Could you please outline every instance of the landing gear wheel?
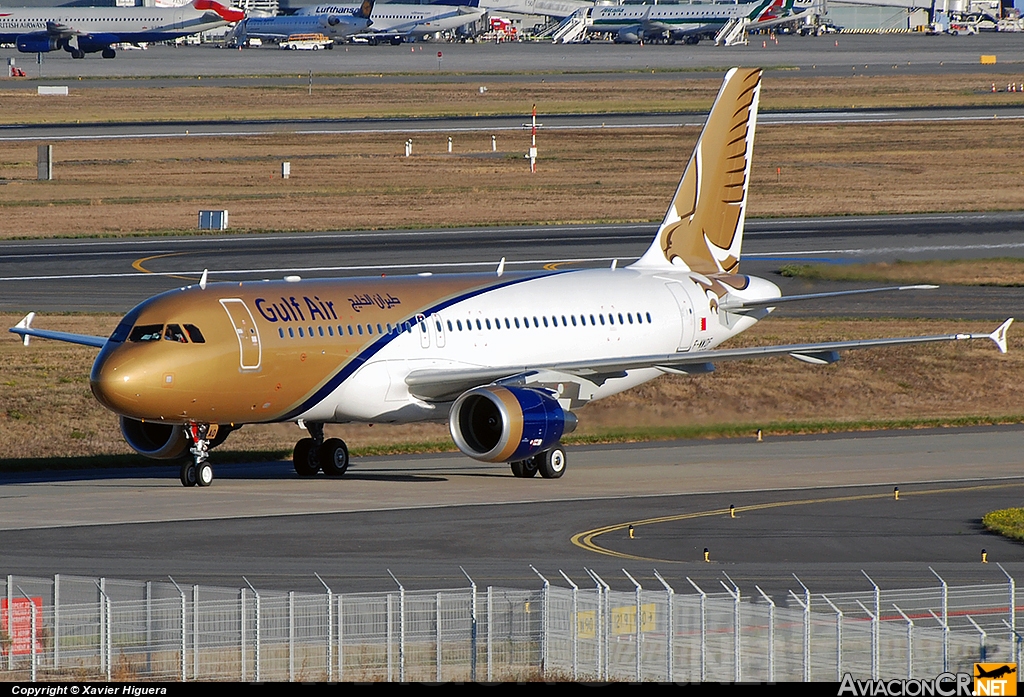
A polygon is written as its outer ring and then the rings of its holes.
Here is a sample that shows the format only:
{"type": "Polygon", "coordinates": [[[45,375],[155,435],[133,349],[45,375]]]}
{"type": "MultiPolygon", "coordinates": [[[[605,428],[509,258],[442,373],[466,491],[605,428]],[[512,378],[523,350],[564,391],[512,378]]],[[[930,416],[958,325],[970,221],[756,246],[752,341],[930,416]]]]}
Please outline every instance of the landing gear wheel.
{"type": "Polygon", "coordinates": [[[533,477],[537,474],[538,468],[534,457],[526,460],[511,462],[510,467],[514,476],[518,478],[529,478],[533,477]]]}
{"type": "Polygon", "coordinates": [[[180,481],[184,487],[191,487],[196,485],[197,481],[197,472],[195,464],[188,460],[187,462],[183,463],[180,470],[180,481]]]}
{"type": "Polygon", "coordinates": [[[72,49],[71,54],[73,59],[84,59],[85,55],[84,51],[77,49],[72,49]]]}
{"type": "Polygon", "coordinates": [[[195,484],[200,487],[206,487],[210,486],[214,478],[212,466],[208,462],[204,462],[194,467],[195,476],[195,484]]]}
{"type": "Polygon", "coordinates": [[[319,458],[312,438],[305,438],[298,441],[294,449],[293,456],[293,463],[296,473],[300,476],[315,476],[320,469],[319,458]]]}
{"type": "Polygon", "coordinates": [[[111,59],[115,58],[116,54],[115,50],[110,47],[103,49],[101,54],[103,59],[111,59]]]}
{"type": "Polygon", "coordinates": [[[325,441],[319,450],[319,462],[325,475],[332,476],[342,476],[346,471],[349,465],[349,454],[347,446],[342,439],[332,438],[325,441]]]}
{"type": "Polygon", "coordinates": [[[559,478],[564,474],[566,468],[567,462],[566,452],[562,446],[558,445],[553,448],[537,455],[535,459],[538,463],[538,468],[542,477],[550,479],[559,478]]]}

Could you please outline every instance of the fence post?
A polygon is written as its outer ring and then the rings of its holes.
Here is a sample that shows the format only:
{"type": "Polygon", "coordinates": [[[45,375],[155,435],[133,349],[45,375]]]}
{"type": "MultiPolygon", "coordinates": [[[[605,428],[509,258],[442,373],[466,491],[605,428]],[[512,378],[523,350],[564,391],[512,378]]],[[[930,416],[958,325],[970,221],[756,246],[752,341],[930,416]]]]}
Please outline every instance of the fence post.
{"type": "Polygon", "coordinates": [[[707,595],[699,586],[688,577],[686,579],[700,595],[700,682],[706,682],[706,656],[707,640],[706,605],[707,595]]]}
{"type": "Polygon", "coordinates": [[[334,625],[333,616],[333,594],[331,589],[317,573],[313,573],[325,588],[327,592],[327,660],[326,664],[327,678],[328,682],[333,682],[333,629],[334,625]]]}
{"type": "Polygon", "coordinates": [[[112,607],[109,598],[106,594],[104,588],[106,579],[102,578],[96,583],[100,596],[100,625],[101,643],[105,645],[105,651],[101,651],[101,661],[104,665],[107,683],[111,682],[111,666],[112,660],[110,644],[111,636],[111,632],[110,628],[112,607]]]}
{"type": "Polygon", "coordinates": [[[151,661],[152,659],[152,647],[153,643],[152,630],[152,582],[147,580],[145,593],[146,611],[146,644],[147,648],[146,657],[146,671],[151,673],[152,667],[151,661]]]}
{"type": "MultiPolygon", "coordinates": [[[[13,575],[8,575],[6,584],[7,606],[9,608],[13,608],[13,575]]],[[[14,671],[14,653],[12,649],[7,655],[8,661],[8,671],[14,671]]],[[[8,633],[11,633],[11,629],[9,625],[8,629],[8,633]]]]}
{"type": "Polygon", "coordinates": [[[399,681],[405,683],[405,588],[388,568],[388,573],[399,587],[399,681]]]}
{"type": "Polygon", "coordinates": [[[975,622],[971,616],[965,615],[966,619],[970,622],[979,633],[980,637],[979,652],[979,662],[983,663],[986,662],[986,632],[975,622]]]}
{"type": "Polygon", "coordinates": [[[288,658],[289,682],[294,682],[295,678],[294,669],[294,643],[295,635],[294,612],[294,591],[288,591],[288,658]]]}
{"type": "Polygon", "coordinates": [[[610,588],[597,573],[590,569],[585,569],[595,582],[597,588],[598,604],[596,616],[597,622],[596,633],[598,644],[597,659],[598,679],[608,680],[608,628],[607,615],[609,602],[608,593],[610,588]]]}
{"type": "Polygon", "coordinates": [[[1006,571],[999,562],[997,565],[1007,578],[1009,595],[1009,621],[1008,625],[1010,630],[1010,639],[1011,643],[1015,643],[1016,635],[1016,615],[1015,611],[1016,607],[1015,594],[1015,579],[1009,574],[1006,571]]]}
{"type": "Polygon", "coordinates": [[[247,669],[246,660],[246,590],[241,587],[239,592],[240,602],[239,612],[240,622],[240,678],[241,682],[246,682],[247,669]]]}
{"type": "MultiPolygon", "coordinates": [[[[880,662],[879,652],[880,648],[880,589],[870,577],[862,569],[862,573],[872,585],[874,590],[874,620],[872,626],[872,661],[873,665],[878,666],[880,662]]],[[[878,679],[877,671],[873,676],[874,679],[878,679]]],[[[944,666],[946,662],[944,658],[944,666]]]]}
{"type": "MultiPolygon", "coordinates": [[[[31,647],[30,653],[31,659],[31,683],[37,682],[37,640],[38,634],[37,619],[35,605],[30,596],[27,595],[19,585],[18,590],[23,597],[27,600],[30,614],[30,635],[31,647]]],[[[13,608],[8,604],[8,620],[9,634],[13,639],[13,633],[10,629],[12,625],[9,619],[13,617],[13,608]]],[[[13,645],[10,653],[13,653],[13,645]]]]}
{"type": "Polygon", "coordinates": [[[836,614],[836,681],[841,683],[843,678],[842,665],[842,648],[843,634],[842,630],[843,616],[843,612],[826,596],[822,595],[822,597],[829,605],[836,614]]]}
{"type": "Polygon", "coordinates": [[[187,659],[187,653],[186,644],[187,640],[186,623],[186,597],[184,592],[178,585],[170,575],[167,575],[171,582],[179,592],[180,600],[181,624],[180,634],[181,638],[180,647],[180,678],[182,683],[187,682],[187,675],[186,671],[187,659]]]}
{"type": "Polygon", "coordinates": [[[559,572],[572,587],[571,635],[572,639],[572,680],[576,682],[578,674],[578,587],[563,571],[559,570],[559,572]]]}
{"type": "Polygon", "coordinates": [[[548,663],[548,617],[550,589],[550,582],[531,565],[530,567],[538,577],[540,577],[543,583],[543,600],[542,617],[541,622],[542,626],[541,637],[541,677],[545,677],[548,663]]]}
{"type": "Polygon", "coordinates": [[[339,595],[337,600],[338,634],[338,680],[341,681],[344,679],[344,662],[343,658],[344,640],[343,596],[339,595]]]}
{"type": "Polygon", "coordinates": [[[254,649],[255,671],[255,682],[261,682],[261,629],[260,625],[261,605],[261,600],[259,592],[255,589],[244,575],[243,579],[252,591],[254,595],[255,605],[255,645],[254,649]]]}
{"type": "Polygon", "coordinates": [[[635,673],[635,680],[642,683],[642,669],[643,635],[641,626],[642,622],[642,587],[623,567],[622,571],[635,586],[635,642],[636,650],[635,673]]]}
{"type": "Polygon", "coordinates": [[[811,604],[811,595],[809,590],[795,574],[793,576],[804,590],[804,597],[802,601],[794,592],[789,591],[791,595],[802,608],[804,621],[803,631],[803,682],[811,682],[810,644],[811,640],[810,620],[811,604]]]}
{"type": "Polygon", "coordinates": [[[435,612],[436,616],[435,627],[435,632],[436,636],[435,641],[436,656],[435,660],[436,664],[436,680],[439,684],[442,680],[442,631],[441,598],[441,593],[437,591],[435,601],[435,612]]]}
{"type": "Polygon", "coordinates": [[[471,586],[471,669],[471,681],[476,683],[477,677],[478,629],[477,606],[477,587],[474,580],[467,574],[464,568],[460,566],[460,569],[470,582],[471,586]]]}
{"type": "Polygon", "coordinates": [[[949,660],[949,639],[948,616],[948,586],[944,580],[930,567],[927,568],[939,579],[942,585],[942,616],[941,621],[943,628],[943,670],[948,672],[949,660]]]}
{"type": "Polygon", "coordinates": [[[856,600],[857,603],[872,621],[871,648],[871,671],[873,680],[878,680],[879,672],[879,661],[878,646],[876,640],[876,634],[875,630],[878,620],[878,615],[873,613],[869,610],[858,600],[856,600]]]}
{"type": "Polygon", "coordinates": [[[393,644],[392,594],[388,593],[386,597],[386,655],[387,677],[387,682],[393,682],[393,644]]]}
{"type": "Polygon", "coordinates": [[[728,575],[723,572],[732,585],[732,590],[724,582],[720,581],[725,590],[734,598],[734,680],[737,684],[742,681],[741,658],[741,605],[740,607],[741,595],[740,590],[728,575]]]}
{"type": "Polygon", "coordinates": [[[60,574],[54,574],[54,590],[53,643],[53,666],[55,671],[60,669],[60,574]]]}
{"type": "Polygon", "coordinates": [[[493,645],[493,587],[488,585],[487,590],[487,682],[493,682],[493,653],[492,649],[493,645]]]}
{"type": "Polygon", "coordinates": [[[775,679],[774,642],[775,634],[775,627],[774,623],[775,617],[775,603],[759,586],[755,585],[755,587],[769,605],[768,620],[769,625],[768,648],[768,682],[773,683],[775,679]]]}
{"type": "Polygon", "coordinates": [[[666,663],[667,681],[671,682],[674,681],[674,638],[675,634],[674,615],[674,590],[658,572],[654,569],[654,575],[662,584],[666,590],[667,598],[667,626],[666,630],[667,646],[667,659],[666,663]]]}
{"type": "Polygon", "coordinates": [[[105,578],[101,577],[96,585],[98,589],[99,627],[99,654],[100,670],[103,671],[109,668],[105,664],[107,654],[105,645],[106,637],[105,627],[106,615],[106,605],[104,601],[105,593],[105,578]]]}
{"type": "Polygon", "coordinates": [[[199,675],[200,649],[199,590],[199,584],[193,585],[193,598],[192,609],[193,613],[192,617],[193,621],[193,679],[198,681],[199,675]]]}
{"type": "Polygon", "coordinates": [[[912,619],[903,612],[901,608],[893,604],[894,609],[895,608],[908,624],[907,635],[907,679],[913,679],[913,632],[914,624],[912,619]]]}

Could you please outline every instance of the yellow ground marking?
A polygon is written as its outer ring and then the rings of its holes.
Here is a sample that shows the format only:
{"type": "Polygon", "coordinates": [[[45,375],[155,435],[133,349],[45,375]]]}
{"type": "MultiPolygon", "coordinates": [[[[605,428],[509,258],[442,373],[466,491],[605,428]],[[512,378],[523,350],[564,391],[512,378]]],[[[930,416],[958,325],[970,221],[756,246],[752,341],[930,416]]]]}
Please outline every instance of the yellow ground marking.
{"type": "MultiPolygon", "coordinates": [[[[162,254],[145,257],[138,259],[132,263],[132,268],[142,273],[150,274],[155,273],[147,269],[142,265],[152,260],[160,258],[171,257],[186,254],[186,252],[179,252],[177,253],[172,253],[162,254]]],[[[196,279],[189,277],[175,275],[171,275],[168,277],[183,280],[191,281],[196,279]]]]}
{"type": "MultiPolygon", "coordinates": [[[[727,516],[730,512],[729,507],[710,510],[623,522],[594,529],[576,534],[570,539],[574,545],[595,553],[625,559],[665,563],[677,563],[683,561],[652,558],[629,554],[604,548],[594,542],[595,537],[627,529],[631,526],[635,529],[642,526],[717,516],[727,516]]],[[[879,493],[772,502],[735,507],[736,514],[768,509],[825,503],[837,503],[864,500],[892,498],[892,493],[879,493]]],[[[916,492],[900,492],[905,497],[989,490],[1024,486],[1024,482],[925,490],[916,492]]]]}
{"type": "Polygon", "coordinates": [[[570,261],[568,262],[554,262],[543,265],[542,269],[551,271],[558,270],[562,266],[569,264],[576,263],[570,261]]]}

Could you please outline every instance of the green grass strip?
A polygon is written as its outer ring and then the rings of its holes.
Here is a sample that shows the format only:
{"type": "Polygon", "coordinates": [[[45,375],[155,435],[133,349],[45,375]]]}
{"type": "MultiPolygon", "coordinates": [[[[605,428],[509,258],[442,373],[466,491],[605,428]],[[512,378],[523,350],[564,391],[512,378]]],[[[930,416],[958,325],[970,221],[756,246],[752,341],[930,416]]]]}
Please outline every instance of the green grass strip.
{"type": "Polygon", "coordinates": [[[1014,540],[1024,541],[1024,508],[1010,508],[990,512],[983,517],[982,522],[986,529],[1014,540]]]}

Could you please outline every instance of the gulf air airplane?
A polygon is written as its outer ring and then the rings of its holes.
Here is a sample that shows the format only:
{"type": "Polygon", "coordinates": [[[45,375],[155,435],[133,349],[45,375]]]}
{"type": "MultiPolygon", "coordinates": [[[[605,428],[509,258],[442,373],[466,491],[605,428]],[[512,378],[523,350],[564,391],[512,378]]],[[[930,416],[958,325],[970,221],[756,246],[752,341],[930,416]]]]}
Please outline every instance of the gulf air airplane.
{"type": "Polygon", "coordinates": [[[131,309],[108,338],[33,329],[31,313],[10,330],[24,338],[43,337],[100,348],[90,376],[91,389],[99,402],[118,415],[128,445],[148,457],[174,459],[190,454],[179,471],[183,486],[208,486],[213,478],[208,451],[243,424],[295,421],[309,432],[294,448],[294,468],[299,475],[343,475],[350,464],[344,441],[326,437],[325,424],[352,422],[389,423],[447,420],[455,444],[465,454],[480,461],[508,463],[515,477],[561,478],[568,462],[560,439],[575,428],[577,408],[666,374],[707,374],[721,361],[788,355],[811,364],[829,364],[847,349],[989,338],[1005,353],[1008,320],[991,334],[960,334],[717,349],[783,303],[905,288],[883,288],[783,297],[773,282],[739,273],[761,70],[729,70],[655,239],[640,259],[627,267],[510,273],[501,262],[493,273],[246,282],[199,283],[157,295],[131,309]]]}
{"type": "Polygon", "coordinates": [[[19,52],[36,53],[65,50],[78,60],[87,53],[100,52],[103,58],[114,58],[116,53],[112,45],[120,43],[134,44],[165,41],[205,31],[242,20],[245,16],[243,11],[212,0],[194,0],[189,4],[172,8],[146,7],[82,7],[0,8],[0,43],[15,44],[19,52]]]}

